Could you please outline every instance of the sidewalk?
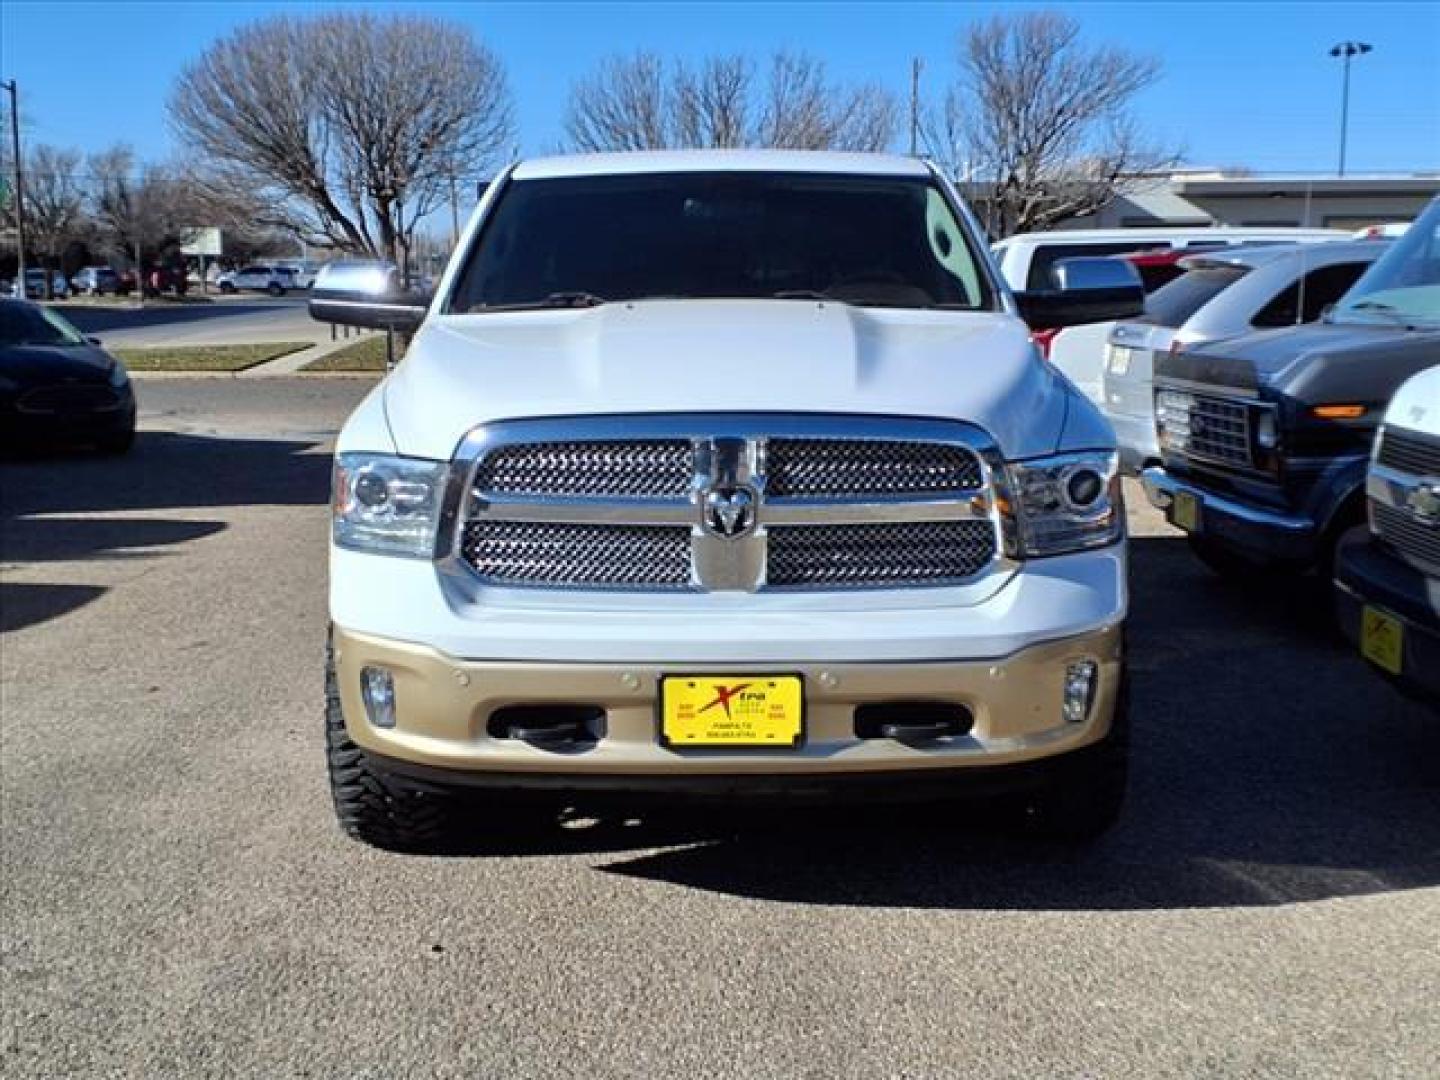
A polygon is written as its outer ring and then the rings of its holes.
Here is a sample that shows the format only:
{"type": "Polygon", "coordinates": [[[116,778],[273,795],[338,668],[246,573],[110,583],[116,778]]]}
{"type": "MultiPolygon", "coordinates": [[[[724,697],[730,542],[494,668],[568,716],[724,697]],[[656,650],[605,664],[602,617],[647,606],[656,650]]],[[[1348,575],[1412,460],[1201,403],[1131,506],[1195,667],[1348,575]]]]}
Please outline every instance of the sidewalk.
{"type": "Polygon", "coordinates": [[[246,378],[296,374],[306,365],[354,343],[359,339],[352,337],[348,338],[342,337],[317,343],[309,347],[252,367],[236,373],[237,377],[246,378]]]}

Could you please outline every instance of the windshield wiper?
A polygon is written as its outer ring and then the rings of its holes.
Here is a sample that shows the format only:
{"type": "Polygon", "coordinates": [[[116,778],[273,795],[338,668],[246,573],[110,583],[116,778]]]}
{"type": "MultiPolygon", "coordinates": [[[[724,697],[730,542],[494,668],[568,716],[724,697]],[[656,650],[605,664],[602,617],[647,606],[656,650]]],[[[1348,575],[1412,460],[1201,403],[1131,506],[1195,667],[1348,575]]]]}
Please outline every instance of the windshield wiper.
{"type": "Polygon", "coordinates": [[[771,294],[769,298],[787,300],[808,300],[844,302],[833,297],[826,293],[817,290],[803,289],[780,290],[771,294]]]}
{"type": "Polygon", "coordinates": [[[493,305],[481,304],[474,305],[468,309],[470,313],[476,313],[595,307],[606,303],[605,299],[592,293],[583,291],[563,291],[551,293],[542,298],[535,300],[493,305]]]}
{"type": "Polygon", "coordinates": [[[1408,327],[1414,324],[1414,318],[1397,307],[1384,302],[1372,300],[1362,300],[1334,313],[1339,316],[1349,312],[1372,313],[1389,318],[1408,327]]]}

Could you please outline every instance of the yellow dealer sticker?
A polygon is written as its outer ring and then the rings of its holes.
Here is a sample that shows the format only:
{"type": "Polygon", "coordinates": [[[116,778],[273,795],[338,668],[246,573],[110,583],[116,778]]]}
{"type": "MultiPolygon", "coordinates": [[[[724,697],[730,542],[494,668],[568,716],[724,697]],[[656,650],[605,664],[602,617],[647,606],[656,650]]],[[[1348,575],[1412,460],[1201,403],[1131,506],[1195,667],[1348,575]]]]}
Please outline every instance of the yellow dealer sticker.
{"type": "Polygon", "coordinates": [[[797,748],[804,740],[803,683],[798,675],[665,676],[660,683],[661,743],[673,748],[797,748]]]}
{"type": "Polygon", "coordinates": [[[1365,606],[1362,615],[1360,647],[1364,657],[1390,673],[1397,675],[1402,673],[1404,626],[1400,620],[1376,608],[1365,606]]]}

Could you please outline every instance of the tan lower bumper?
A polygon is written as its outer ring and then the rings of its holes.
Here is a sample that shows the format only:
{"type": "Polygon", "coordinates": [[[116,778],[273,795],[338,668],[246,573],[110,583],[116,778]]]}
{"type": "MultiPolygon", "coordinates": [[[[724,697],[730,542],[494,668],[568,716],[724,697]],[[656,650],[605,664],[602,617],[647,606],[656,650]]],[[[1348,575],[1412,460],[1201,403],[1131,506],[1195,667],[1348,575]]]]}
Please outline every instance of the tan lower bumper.
{"type": "Polygon", "coordinates": [[[703,665],[652,667],[629,664],[555,664],[462,661],[422,646],[353,633],[334,628],[335,660],[347,730],[355,743],[368,751],[415,764],[490,772],[505,771],[559,774],[750,774],[863,772],[993,765],[1034,760],[1075,750],[1101,739],[1109,731],[1121,677],[1121,634],[1119,626],[1031,647],[999,660],[911,663],[746,665],[743,674],[798,671],[805,679],[806,743],[798,750],[754,752],[678,751],[661,747],[657,738],[657,687],[660,674],[734,670],[703,665]],[[486,734],[491,712],[507,705],[597,705],[606,711],[606,734],[590,749],[576,753],[558,753],[486,734]],[[972,733],[917,747],[886,739],[858,739],[854,732],[853,708],[862,703],[918,699],[948,701],[966,705],[975,717],[972,733]],[[1059,714],[1066,663],[1084,658],[1098,662],[1100,681],[1089,717],[1083,723],[1065,723],[1059,714]],[[376,728],[367,719],[361,695],[361,669],[367,665],[389,668],[395,683],[397,722],[395,728],[376,728]]]}

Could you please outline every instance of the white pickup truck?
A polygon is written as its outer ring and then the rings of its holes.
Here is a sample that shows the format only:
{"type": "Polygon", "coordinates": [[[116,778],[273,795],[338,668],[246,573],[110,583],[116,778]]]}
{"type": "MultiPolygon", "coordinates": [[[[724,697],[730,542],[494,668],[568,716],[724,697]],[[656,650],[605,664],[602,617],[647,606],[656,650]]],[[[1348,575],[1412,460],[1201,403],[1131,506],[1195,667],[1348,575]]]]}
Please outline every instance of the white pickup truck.
{"type": "Polygon", "coordinates": [[[1071,840],[1097,835],[1116,817],[1125,788],[1125,531],[1113,434],[1094,406],[1039,358],[1026,329],[1136,314],[1140,289],[1087,283],[1084,260],[1069,268],[1071,289],[1012,294],[992,264],[971,216],[945,177],[915,159],[867,155],[728,151],[602,155],[523,162],[491,184],[432,298],[409,295],[382,268],[326,275],[311,297],[316,318],[414,333],[403,361],[356,409],[338,438],[334,477],[327,727],[330,776],[339,821],[355,837],[396,849],[424,848],[488,821],[456,794],[482,789],[493,799],[527,791],[742,797],[1014,795],[1037,831],[1071,840]]]}

